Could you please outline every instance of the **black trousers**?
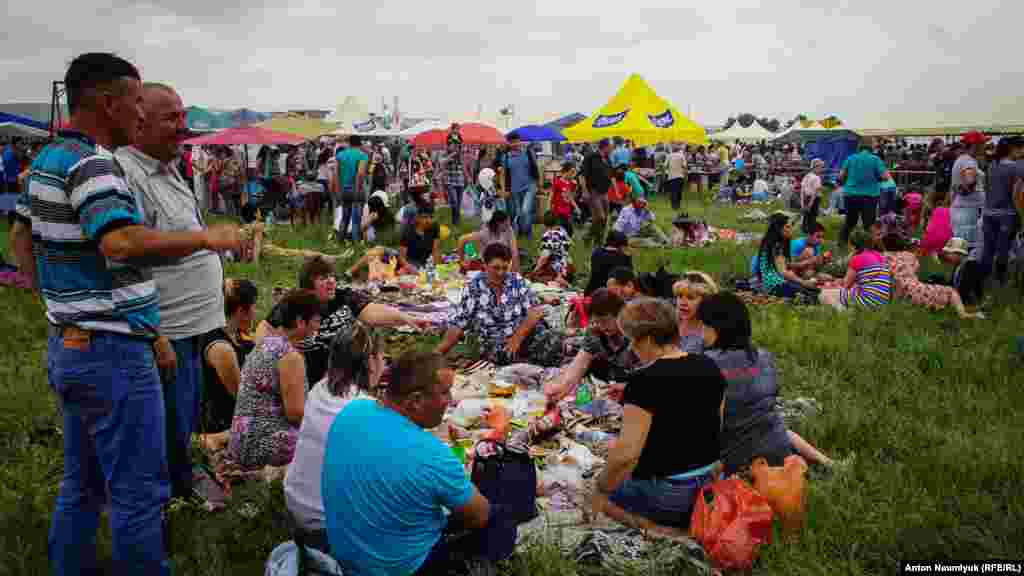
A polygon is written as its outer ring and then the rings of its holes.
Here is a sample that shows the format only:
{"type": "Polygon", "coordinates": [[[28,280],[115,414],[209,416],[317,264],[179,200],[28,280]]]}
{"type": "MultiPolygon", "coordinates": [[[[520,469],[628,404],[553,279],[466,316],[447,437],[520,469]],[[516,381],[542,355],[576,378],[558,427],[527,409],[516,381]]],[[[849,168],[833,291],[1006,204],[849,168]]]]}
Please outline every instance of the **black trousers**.
{"type": "Polygon", "coordinates": [[[686,182],[686,178],[676,178],[667,181],[664,186],[670,197],[671,205],[673,210],[679,210],[681,203],[684,186],[686,182]]]}
{"type": "Polygon", "coordinates": [[[820,207],[821,197],[815,197],[810,208],[803,213],[802,231],[808,236],[813,234],[815,230],[820,207]]]}
{"type": "Polygon", "coordinates": [[[878,198],[861,196],[845,196],[845,200],[846,216],[844,225],[841,231],[841,241],[845,244],[848,240],[851,232],[857,225],[859,219],[866,231],[876,222],[878,211],[878,198]]]}

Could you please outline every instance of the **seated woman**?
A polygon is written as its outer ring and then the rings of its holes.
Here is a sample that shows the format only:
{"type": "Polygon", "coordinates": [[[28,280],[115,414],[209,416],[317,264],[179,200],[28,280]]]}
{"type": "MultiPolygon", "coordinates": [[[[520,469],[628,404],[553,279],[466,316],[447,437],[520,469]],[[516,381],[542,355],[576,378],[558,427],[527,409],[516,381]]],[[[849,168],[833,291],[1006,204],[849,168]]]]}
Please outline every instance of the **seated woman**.
{"type": "Polygon", "coordinates": [[[456,251],[460,260],[460,265],[463,270],[484,270],[484,264],[477,260],[466,260],[466,245],[476,245],[476,254],[482,255],[491,244],[500,243],[508,247],[512,255],[512,272],[516,273],[520,271],[519,253],[516,235],[513,230],[508,214],[499,209],[495,209],[490,218],[479,231],[464,234],[459,238],[456,251]]]}
{"type": "Polygon", "coordinates": [[[512,255],[505,244],[493,243],[484,252],[485,272],[469,280],[462,291],[460,301],[453,311],[449,329],[435,351],[443,355],[456,345],[470,326],[474,326],[479,336],[481,350],[484,358],[500,365],[522,362],[549,367],[560,366],[563,358],[561,335],[550,329],[544,319],[544,307],[523,277],[510,271],[512,255]]]}
{"type": "Polygon", "coordinates": [[[719,287],[709,275],[703,272],[695,271],[687,271],[673,286],[679,320],[680,347],[682,351],[697,355],[704,351],[703,332],[703,327],[697,316],[697,310],[701,302],[708,296],[719,293],[719,287]]]}
{"type": "Polygon", "coordinates": [[[888,303],[891,299],[893,288],[893,277],[886,259],[880,253],[869,247],[870,238],[865,230],[857,229],[850,234],[849,245],[854,254],[849,260],[847,271],[840,288],[822,290],[820,297],[821,303],[830,305],[839,310],[844,310],[851,306],[855,306],[871,309],[876,309],[888,303]]]}
{"type": "Polygon", "coordinates": [[[214,330],[203,337],[202,351],[203,367],[203,389],[200,423],[203,432],[200,436],[201,443],[209,452],[215,452],[226,446],[230,435],[229,431],[235,410],[235,399],[238,392],[241,378],[241,367],[254,345],[244,337],[252,328],[258,296],[258,289],[251,281],[243,279],[227,279],[225,283],[225,311],[227,322],[225,327],[214,330]]]}
{"type": "Polygon", "coordinates": [[[785,214],[777,213],[770,216],[768,229],[762,240],[757,257],[758,270],[756,274],[762,293],[785,298],[793,298],[799,295],[817,298],[818,291],[815,282],[803,278],[788,266],[790,255],[789,245],[794,233],[793,225],[785,214]]]}
{"type": "Polygon", "coordinates": [[[831,466],[832,461],[794,432],[788,431],[775,405],[778,394],[777,372],[773,354],[753,347],[751,340],[751,323],[748,309],[742,301],[732,293],[720,293],[707,297],[698,308],[698,317],[704,326],[705,354],[717,364],[727,382],[723,427],[721,437],[721,457],[724,475],[728,476],[746,468],[756,457],[765,457],[771,466],[781,466],[785,457],[796,452],[809,462],[831,466]]]}
{"type": "Polygon", "coordinates": [[[284,492],[286,505],[299,526],[315,538],[306,539],[316,545],[318,533],[325,538],[325,515],[321,492],[321,477],[328,433],[335,418],[352,399],[375,397],[385,365],[381,338],[369,327],[357,321],[351,329],[339,333],[331,345],[330,364],[326,378],[315,384],[307,397],[295,451],[295,457],[289,466],[284,482],[284,492]]]}
{"type": "Polygon", "coordinates": [[[897,296],[909,300],[914,304],[933,310],[940,310],[949,306],[953,307],[961,319],[985,318],[983,314],[967,312],[959,293],[954,287],[922,282],[918,276],[920,265],[918,258],[914,253],[908,251],[900,236],[889,235],[883,241],[886,245],[885,257],[891,269],[895,283],[897,296]]]}
{"type": "Polygon", "coordinates": [[[321,304],[314,292],[306,290],[295,290],[284,297],[280,305],[283,328],[280,334],[269,334],[250,354],[241,372],[241,380],[224,463],[226,471],[255,471],[267,466],[285,466],[292,460],[299,427],[303,417],[306,386],[306,373],[305,360],[298,347],[304,339],[314,334],[319,327],[321,304]]]}
{"type": "MultiPolygon", "coordinates": [[[[320,380],[326,374],[330,343],[339,332],[349,329],[357,319],[375,327],[391,327],[403,325],[420,328],[430,327],[429,321],[414,317],[391,306],[372,302],[365,293],[349,288],[338,288],[332,263],[323,257],[316,256],[307,260],[300,271],[298,281],[299,289],[314,291],[323,308],[322,315],[323,321],[318,330],[298,346],[306,358],[307,381],[312,383],[320,380]]],[[[266,334],[273,333],[282,326],[279,306],[275,306],[266,319],[257,328],[254,340],[257,346],[266,334]]]]}
{"type": "Polygon", "coordinates": [[[645,297],[629,303],[620,312],[618,321],[643,366],[633,371],[625,389],[621,436],[609,448],[607,465],[596,481],[597,492],[590,501],[593,510],[636,528],[676,534],[688,528],[694,502],[700,489],[713,481],[718,459],[726,382],[714,361],[703,355],[691,355],[679,350],[679,326],[675,307],[667,301],[645,297]]]}
{"type": "Polygon", "coordinates": [[[589,319],[587,329],[583,334],[580,348],[569,365],[554,379],[545,384],[545,393],[550,404],[555,404],[575,390],[586,376],[591,375],[612,385],[611,396],[619,401],[629,373],[638,363],[638,359],[629,346],[629,339],[621,332],[616,318],[625,304],[622,298],[605,287],[593,292],[587,311],[589,319]]]}
{"type": "Polygon", "coordinates": [[[622,267],[633,269],[632,256],[627,252],[628,246],[628,238],[622,233],[614,230],[608,233],[604,246],[595,248],[591,256],[590,267],[591,275],[584,293],[588,295],[600,288],[605,288],[611,271],[617,268],[622,267]]]}

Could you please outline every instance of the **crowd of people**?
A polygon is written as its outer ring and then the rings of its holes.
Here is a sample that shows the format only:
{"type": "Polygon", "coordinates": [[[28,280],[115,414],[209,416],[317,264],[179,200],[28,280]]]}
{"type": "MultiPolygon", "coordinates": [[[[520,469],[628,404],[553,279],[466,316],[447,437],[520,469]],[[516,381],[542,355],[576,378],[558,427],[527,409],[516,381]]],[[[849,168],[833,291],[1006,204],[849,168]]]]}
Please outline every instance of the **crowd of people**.
{"type": "MultiPolygon", "coordinates": [[[[180,150],[186,134],[184,104],[172,86],[143,82],[136,66],[114,55],[90,52],[73,60],[65,77],[72,126],[36,154],[21,188],[12,235],[19,263],[31,274],[47,308],[49,382],[61,401],[65,442],[64,471],[48,542],[54,574],[94,573],[99,511],[109,505],[117,569],[131,574],[168,574],[165,510],[169,499],[193,497],[192,440],[220,455],[218,481],[243,481],[268,466],[285,469],[284,495],[298,540],[356,574],[443,574],[461,557],[488,557],[488,536],[520,521],[497,497],[485,498],[453,451],[434,434],[451,404],[454,374],[445,355],[472,333],[484,358],[498,366],[526,363],[558,370],[541,386],[550,408],[576,394],[588,377],[608,383],[609,396],[623,406],[622,426],[587,504],[590,510],[642,529],[678,534],[686,530],[698,491],[719,476],[743,472],[757,456],[776,466],[793,453],[816,465],[831,466],[834,461],[785,425],[775,406],[780,389],[775,355],[755,345],[750,314],[743,299],[700,270],[665,276],[635,270],[630,247],[668,244],[647,203],[657,189],[668,190],[674,208],[690,175],[756,174],[776,162],[803,162],[800,150],[747,147],[634,149],[622,140],[568,153],[552,185],[535,265],[524,266],[519,242],[532,238],[542,173],[534,152],[513,136],[505,148],[469,150],[453,125],[439,163],[424,150],[372,146],[353,135],[339,148],[332,142],[257,152],[255,167],[244,167],[230,148],[180,150]],[[444,178],[445,201],[458,225],[470,186],[483,226],[457,239],[457,258],[468,278],[435,349],[405,353],[386,365],[380,327],[430,328],[433,324],[338,282],[333,260],[314,256],[303,262],[295,289],[282,294],[264,320],[255,318],[260,287],[245,279],[226,279],[220,253],[242,247],[237,225],[207,225],[206,210],[222,209],[252,221],[277,208],[266,197],[285,198],[300,221],[317,222],[323,202],[340,209],[337,237],[377,244],[342,274],[349,278],[384,265],[402,274],[441,266],[443,228],[434,221],[434,178],[444,178]],[[571,324],[578,335],[552,325],[530,281],[586,286],[571,324]],[[583,219],[594,243],[588,279],[577,279],[569,249],[583,219]],[[642,170],[664,164],[654,186],[642,170]],[[319,187],[289,199],[307,181],[319,187]]],[[[833,261],[817,213],[822,203],[822,163],[812,160],[800,185],[800,214],[772,214],[745,287],[775,296],[848,308],[878,309],[897,297],[931,309],[951,307],[962,317],[973,317],[991,268],[1002,281],[1020,204],[1024,140],[1002,139],[984,173],[975,155],[986,142],[970,137],[971,147],[953,163],[949,195],[933,194],[920,249],[911,247],[906,221],[874,217],[889,168],[867,147],[845,161],[839,176],[848,217],[839,239],[850,247],[841,279],[825,273],[833,261]],[[951,281],[940,286],[918,280],[919,252],[931,249],[953,268],[951,281]]]]}

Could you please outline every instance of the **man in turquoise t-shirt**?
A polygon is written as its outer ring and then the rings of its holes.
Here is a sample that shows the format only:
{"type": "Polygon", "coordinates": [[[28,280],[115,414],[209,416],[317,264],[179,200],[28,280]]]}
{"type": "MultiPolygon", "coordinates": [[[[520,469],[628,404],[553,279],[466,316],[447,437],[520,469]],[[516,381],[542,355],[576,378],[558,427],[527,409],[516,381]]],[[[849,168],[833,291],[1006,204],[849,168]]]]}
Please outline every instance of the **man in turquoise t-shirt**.
{"type": "Polygon", "coordinates": [[[890,179],[890,175],[883,161],[871,151],[870,143],[864,142],[858,153],[847,158],[842,165],[839,179],[844,185],[844,199],[846,210],[846,219],[840,235],[841,242],[845,245],[851,231],[856,227],[858,219],[862,222],[864,229],[868,230],[877,218],[881,181],[890,179]]]}
{"type": "Polygon", "coordinates": [[[366,201],[365,183],[369,158],[363,150],[361,137],[353,134],[349,139],[349,146],[339,151],[336,156],[338,171],[337,183],[342,209],[342,218],[341,225],[337,232],[340,240],[347,237],[351,221],[352,240],[359,241],[361,237],[361,222],[363,205],[366,201]]]}
{"type": "Polygon", "coordinates": [[[403,354],[395,364],[385,396],[381,401],[354,400],[337,416],[328,433],[322,479],[322,491],[330,552],[348,574],[368,575],[412,574],[424,569],[441,574],[448,560],[443,533],[450,521],[472,530],[485,529],[491,520],[492,506],[469,481],[463,466],[452,450],[427,430],[439,426],[451,398],[452,372],[445,368],[443,358],[435,353],[414,351],[403,354]]]}

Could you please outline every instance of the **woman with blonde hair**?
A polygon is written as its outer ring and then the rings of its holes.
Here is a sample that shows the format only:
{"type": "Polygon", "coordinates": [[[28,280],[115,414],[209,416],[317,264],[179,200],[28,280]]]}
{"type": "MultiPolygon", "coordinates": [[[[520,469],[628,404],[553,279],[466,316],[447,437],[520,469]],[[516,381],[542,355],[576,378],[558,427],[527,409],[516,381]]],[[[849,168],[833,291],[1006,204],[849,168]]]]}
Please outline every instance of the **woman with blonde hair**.
{"type": "Polygon", "coordinates": [[[708,296],[719,293],[719,288],[716,282],[706,273],[699,271],[687,271],[674,283],[673,288],[679,319],[680,348],[685,352],[696,354],[702,353],[704,349],[702,326],[697,316],[697,310],[702,300],[708,296]]]}
{"type": "Polygon", "coordinates": [[[679,322],[676,308],[664,300],[642,297],[627,304],[619,314],[617,321],[643,366],[631,373],[624,391],[622,433],[609,450],[606,468],[595,481],[597,491],[589,501],[592,510],[638,528],[675,534],[688,527],[693,504],[701,488],[712,481],[717,468],[726,382],[714,361],[701,354],[689,354],[679,349],[679,322]]]}

